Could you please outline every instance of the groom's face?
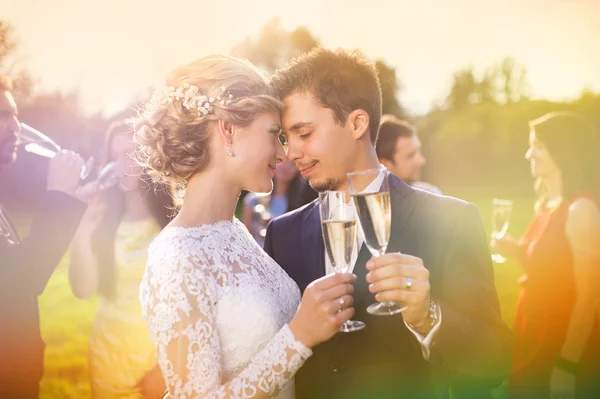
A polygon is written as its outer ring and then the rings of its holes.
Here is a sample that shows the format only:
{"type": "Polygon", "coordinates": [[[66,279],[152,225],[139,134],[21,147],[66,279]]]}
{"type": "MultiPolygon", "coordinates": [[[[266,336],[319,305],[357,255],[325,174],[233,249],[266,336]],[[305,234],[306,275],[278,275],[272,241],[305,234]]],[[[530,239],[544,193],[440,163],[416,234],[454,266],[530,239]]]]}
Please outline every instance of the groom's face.
{"type": "Polygon", "coordinates": [[[336,120],[332,110],[321,105],[315,100],[311,94],[293,93],[284,99],[285,108],[282,119],[282,128],[287,141],[287,156],[289,160],[294,162],[300,172],[314,189],[318,191],[333,190],[342,190],[347,188],[346,174],[352,167],[356,143],[348,126],[348,120],[343,125],[336,120]]]}

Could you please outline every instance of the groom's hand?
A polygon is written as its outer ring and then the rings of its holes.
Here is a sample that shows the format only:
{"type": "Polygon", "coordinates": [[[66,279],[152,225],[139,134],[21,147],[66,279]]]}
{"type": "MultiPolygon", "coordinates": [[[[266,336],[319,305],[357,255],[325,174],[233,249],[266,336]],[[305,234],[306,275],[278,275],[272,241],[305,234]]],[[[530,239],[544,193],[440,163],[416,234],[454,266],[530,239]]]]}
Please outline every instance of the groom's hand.
{"type": "Polygon", "coordinates": [[[368,289],[376,295],[376,299],[381,302],[388,301],[405,303],[408,307],[402,314],[405,322],[412,326],[422,325],[429,318],[430,298],[430,272],[424,267],[422,259],[409,255],[398,253],[391,253],[378,257],[374,257],[366,264],[368,271],[367,280],[370,284],[368,289]]]}

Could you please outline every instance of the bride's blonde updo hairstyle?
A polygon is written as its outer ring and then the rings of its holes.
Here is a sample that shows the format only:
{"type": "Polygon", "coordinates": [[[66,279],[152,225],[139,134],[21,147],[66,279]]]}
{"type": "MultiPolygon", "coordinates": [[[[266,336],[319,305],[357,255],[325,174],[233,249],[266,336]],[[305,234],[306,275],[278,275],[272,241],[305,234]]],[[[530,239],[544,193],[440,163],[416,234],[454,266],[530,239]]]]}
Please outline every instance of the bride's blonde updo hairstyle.
{"type": "Polygon", "coordinates": [[[210,161],[209,152],[209,138],[212,127],[219,119],[236,126],[248,126],[258,114],[269,112],[280,112],[283,105],[277,98],[267,79],[248,61],[223,55],[211,55],[177,68],[167,76],[166,87],[157,89],[135,125],[135,140],[139,147],[138,154],[139,161],[147,168],[148,173],[155,181],[178,187],[185,186],[191,177],[205,168],[210,161]]]}

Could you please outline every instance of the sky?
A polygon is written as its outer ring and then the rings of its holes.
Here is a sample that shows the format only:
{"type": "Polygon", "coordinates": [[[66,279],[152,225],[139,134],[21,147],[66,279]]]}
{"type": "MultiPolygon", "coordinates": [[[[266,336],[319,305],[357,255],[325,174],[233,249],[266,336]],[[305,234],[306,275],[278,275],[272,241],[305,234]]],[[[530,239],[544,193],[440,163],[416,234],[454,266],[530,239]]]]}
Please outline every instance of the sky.
{"type": "Polygon", "coordinates": [[[306,26],[325,47],[359,48],[372,60],[379,59],[396,68],[401,85],[400,100],[413,113],[425,113],[433,103],[443,101],[449,90],[453,72],[470,65],[479,73],[510,55],[527,68],[530,91],[533,97],[557,100],[577,97],[585,88],[600,92],[600,0],[367,0],[303,0],[294,2],[283,0],[160,0],[0,0],[0,18],[13,25],[20,40],[17,62],[33,74],[41,90],[77,90],[81,92],[84,109],[89,112],[102,111],[109,114],[123,108],[144,88],[160,82],[168,71],[179,64],[213,53],[229,53],[232,46],[250,36],[255,38],[264,23],[278,16],[284,27],[291,30],[300,25],[306,26]]]}

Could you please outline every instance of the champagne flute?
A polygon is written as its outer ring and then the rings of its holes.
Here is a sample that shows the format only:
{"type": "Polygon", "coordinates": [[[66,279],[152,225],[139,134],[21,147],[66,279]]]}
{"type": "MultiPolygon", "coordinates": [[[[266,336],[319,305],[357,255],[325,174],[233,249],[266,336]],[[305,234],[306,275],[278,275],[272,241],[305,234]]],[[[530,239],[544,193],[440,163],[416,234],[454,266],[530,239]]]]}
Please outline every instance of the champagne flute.
{"type": "MultiPolygon", "coordinates": [[[[374,257],[381,256],[385,254],[389,242],[391,231],[391,206],[387,168],[382,167],[347,174],[349,189],[353,198],[359,221],[364,235],[366,246],[374,257]]],[[[373,315],[395,315],[407,309],[406,305],[388,301],[371,304],[366,310],[373,315]]]]}
{"type": "Polygon", "coordinates": [[[82,189],[79,193],[80,197],[88,201],[92,199],[95,195],[116,185],[121,182],[124,176],[119,164],[117,161],[111,161],[105,165],[99,173],[95,181],[91,182],[90,185],[94,185],[97,189],[88,189],[87,185],[82,187],[82,189]]]}
{"type": "MultiPolygon", "coordinates": [[[[343,273],[352,272],[354,265],[352,261],[356,250],[356,242],[357,222],[356,217],[349,193],[345,191],[327,191],[319,193],[319,203],[322,232],[326,252],[335,273],[343,273]]],[[[360,330],[365,327],[365,323],[354,320],[347,320],[340,328],[340,332],[351,332],[360,330]]]]}
{"type": "MultiPolygon", "coordinates": [[[[492,202],[493,207],[492,212],[492,231],[491,235],[493,240],[499,240],[503,238],[507,231],[513,202],[511,200],[497,199],[493,199],[492,202]]],[[[494,263],[503,263],[507,260],[500,253],[493,253],[491,256],[494,263]]]]}
{"type": "Polygon", "coordinates": [[[99,190],[104,190],[114,186],[118,184],[124,177],[119,169],[119,164],[115,161],[111,161],[105,165],[99,173],[96,180],[99,186],[99,190]]]}
{"type": "MultiPolygon", "coordinates": [[[[19,145],[23,145],[25,150],[30,153],[47,158],[54,158],[58,152],[62,151],[62,148],[55,142],[47,136],[36,129],[24,123],[21,123],[22,130],[19,136],[19,145]]],[[[94,160],[91,156],[81,170],[80,178],[84,180],[88,177],[93,165],[94,160]]]]}

